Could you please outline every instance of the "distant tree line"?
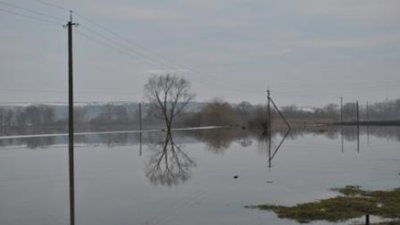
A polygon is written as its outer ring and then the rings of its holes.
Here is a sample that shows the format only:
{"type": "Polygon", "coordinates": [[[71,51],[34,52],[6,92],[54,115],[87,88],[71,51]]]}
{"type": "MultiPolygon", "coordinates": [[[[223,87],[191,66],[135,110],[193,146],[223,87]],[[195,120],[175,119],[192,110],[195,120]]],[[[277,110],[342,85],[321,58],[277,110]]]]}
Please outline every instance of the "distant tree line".
{"type": "MultiPolygon", "coordinates": [[[[238,104],[231,104],[221,99],[215,99],[206,103],[196,103],[196,108],[187,107],[176,120],[173,125],[177,127],[212,126],[237,126],[250,129],[261,128],[267,123],[267,109],[266,104],[255,105],[248,102],[242,102],[238,104]]],[[[83,105],[75,106],[75,123],[78,130],[97,129],[124,128],[134,129],[138,128],[139,120],[138,103],[120,103],[116,104],[110,103],[111,104],[83,105]]],[[[18,106],[4,106],[0,107],[0,126],[3,129],[22,128],[49,128],[54,127],[66,129],[67,125],[67,106],[63,106],[47,105],[42,104],[38,105],[18,106]]],[[[288,120],[295,121],[310,121],[314,120],[339,121],[341,112],[340,105],[336,104],[329,104],[321,108],[304,108],[293,105],[285,106],[280,108],[281,112],[288,120]]],[[[369,104],[367,112],[366,104],[359,104],[360,120],[395,120],[400,120],[400,100],[394,100],[369,104]]],[[[150,104],[142,104],[142,120],[144,128],[153,128],[162,127],[164,123],[163,119],[156,115],[152,109],[150,104]]],[[[356,118],[356,102],[352,103],[345,103],[343,106],[343,121],[354,121],[356,118]]],[[[278,116],[275,111],[272,111],[273,121],[278,120],[278,116]]]]}
{"type": "MultiPolygon", "coordinates": [[[[42,104],[40,105],[18,106],[13,106],[0,107],[0,127],[9,129],[18,128],[66,128],[68,123],[67,110],[67,106],[46,105],[42,104]]],[[[115,104],[89,105],[75,106],[74,109],[74,122],[78,129],[97,128],[112,126],[132,126],[138,122],[138,114],[137,109],[130,104],[115,104]]]]}
{"type": "Polygon", "coordinates": [[[12,127],[35,126],[41,126],[54,125],[56,122],[55,117],[55,113],[54,109],[50,106],[46,105],[30,105],[26,107],[0,107],[0,125],[3,127],[12,127]]]}
{"type": "MultiPolygon", "coordinates": [[[[242,102],[238,104],[230,104],[220,99],[216,99],[204,105],[201,111],[193,113],[188,113],[185,115],[184,124],[190,126],[228,125],[240,126],[252,129],[265,127],[267,120],[267,104],[253,105],[248,102],[242,102]]],[[[279,109],[287,120],[293,123],[336,122],[340,120],[342,114],[343,121],[355,121],[357,118],[357,106],[356,102],[350,102],[343,104],[342,110],[339,104],[329,104],[320,108],[309,108],[299,107],[295,105],[284,106],[279,109]]],[[[366,121],[400,120],[400,99],[370,104],[359,104],[359,120],[366,121]]],[[[271,109],[272,123],[279,122],[280,118],[276,111],[271,109]]]]}
{"type": "MultiPolygon", "coordinates": [[[[296,119],[324,119],[334,121],[340,121],[341,114],[342,112],[343,121],[355,121],[357,118],[357,102],[348,102],[343,104],[342,110],[339,104],[329,104],[321,108],[317,108],[307,109],[301,108],[294,105],[282,107],[281,110],[285,116],[289,118],[296,119]]],[[[368,121],[396,120],[400,120],[400,99],[396,100],[390,100],[383,102],[379,102],[371,104],[363,103],[359,103],[359,119],[362,121],[368,121]]]]}
{"type": "Polygon", "coordinates": [[[239,126],[245,128],[262,128],[262,126],[266,124],[267,120],[267,109],[266,105],[253,105],[248,102],[242,102],[238,104],[230,104],[226,102],[221,99],[215,99],[210,102],[205,104],[201,110],[197,112],[187,112],[180,118],[179,122],[185,126],[239,126]]]}

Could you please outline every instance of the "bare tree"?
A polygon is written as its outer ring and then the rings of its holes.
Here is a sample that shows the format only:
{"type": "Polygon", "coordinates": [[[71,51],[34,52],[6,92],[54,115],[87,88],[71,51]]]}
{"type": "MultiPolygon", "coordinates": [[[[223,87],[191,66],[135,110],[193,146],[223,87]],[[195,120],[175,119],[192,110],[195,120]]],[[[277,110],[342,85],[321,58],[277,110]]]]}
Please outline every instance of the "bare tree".
{"type": "Polygon", "coordinates": [[[145,96],[152,106],[150,108],[156,116],[163,119],[165,123],[167,129],[170,130],[172,126],[174,120],[194,97],[194,93],[190,92],[190,83],[185,79],[174,75],[166,74],[167,75],[153,76],[148,80],[145,86],[145,96]]]}
{"type": "Polygon", "coordinates": [[[234,125],[237,123],[237,119],[235,116],[234,111],[230,104],[226,102],[221,99],[214,99],[213,101],[209,103],[203,108],[201,112],[202,114],[202,125],[204,125],[211,126],[209,125],[218,126],[234,125]]]}

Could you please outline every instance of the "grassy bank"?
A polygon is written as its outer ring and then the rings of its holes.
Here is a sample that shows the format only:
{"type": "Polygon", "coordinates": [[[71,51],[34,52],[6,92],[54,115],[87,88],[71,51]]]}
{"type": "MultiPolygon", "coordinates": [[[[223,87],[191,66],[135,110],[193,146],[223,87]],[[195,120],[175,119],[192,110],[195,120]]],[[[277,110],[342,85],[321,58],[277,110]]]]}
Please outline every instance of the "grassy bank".
{"type": "Polygon", "coordinates": [[[342,222],[347,220],[364,216],[368,214],[392,220],[384,223],[379,223],[379,225],[398,225],[400,218],[400,188],[386,191],[375,191],[363,190],[356,186],[347,186],[344,188],[333,189],[341,194],[339,196],[314,202],[304,203],[293,206],[286,206],[267,204],[248,206],[245,208],[254,208],[262,210],[267,210],[275,212],[279,218],[283,218],[295,220],[301,223],[306,223],[319,220],[323,220],[331,222],[342,222]]]}

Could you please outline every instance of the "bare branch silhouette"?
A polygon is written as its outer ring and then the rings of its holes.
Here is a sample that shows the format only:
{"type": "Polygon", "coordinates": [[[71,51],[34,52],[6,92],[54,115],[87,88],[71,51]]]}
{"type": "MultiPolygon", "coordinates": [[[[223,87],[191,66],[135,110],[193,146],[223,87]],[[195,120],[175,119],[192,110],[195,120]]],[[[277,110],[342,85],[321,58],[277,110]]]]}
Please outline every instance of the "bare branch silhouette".
{"type": "Polygon", "coordinates": [[[164,185],[168,186],[177,185],[186,181],[191,178],[191,168],[197,165],[196,164],[195,161],[190,158],[181,148],[179,145],[174,142],[171,132],[167,131],[164,141],[149,145],[149,149],[154,152],[147,163],[145,171],[146,176],[150,181],[152,183],[158,185],[164,185]]]}

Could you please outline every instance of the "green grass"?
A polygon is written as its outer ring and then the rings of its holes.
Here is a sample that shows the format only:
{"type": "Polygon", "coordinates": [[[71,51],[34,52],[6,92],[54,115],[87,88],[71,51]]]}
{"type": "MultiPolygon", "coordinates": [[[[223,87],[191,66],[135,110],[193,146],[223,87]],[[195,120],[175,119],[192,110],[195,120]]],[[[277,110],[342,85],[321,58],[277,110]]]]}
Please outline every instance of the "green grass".
{"type": "Polygon", "coordinates": [[[246,208],[254,208],[262,210],[267,210],[275,212],[279,218],[283,218],[295,220],[301,223],[307,223],[312,221],[323,220],[334,222],[340,222],[355,218],[361,217],[367,214],[378,216],[384,218],[393,219],[393,221],[376,224],[379,225],[399,225],[400,213],[400,188],[386,191],[369,191],[360,189],[358,186],[347,186],[344,188],[333,189],[342,194],[339,196],[314,202],[300,204],[293,206],[286,206],[266,204],[251,206],[246,206],[246,208]]]}

